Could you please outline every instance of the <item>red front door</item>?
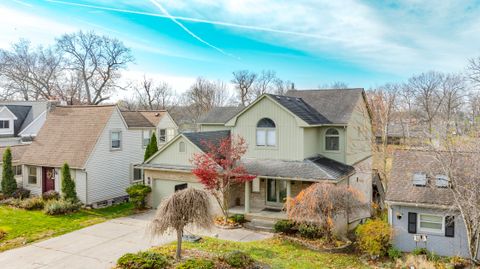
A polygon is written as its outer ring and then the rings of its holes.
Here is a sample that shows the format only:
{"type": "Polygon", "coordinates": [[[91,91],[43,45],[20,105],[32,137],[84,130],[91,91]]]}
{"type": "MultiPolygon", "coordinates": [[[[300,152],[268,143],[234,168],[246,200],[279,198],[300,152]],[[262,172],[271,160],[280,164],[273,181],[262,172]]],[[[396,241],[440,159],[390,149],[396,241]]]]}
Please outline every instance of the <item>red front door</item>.
{"type": "Polygon", "coordinates": [[[55,190],[55,172],[54,168],[47,167],[43,167],[43,183],[42,192],[46,192],[51,190],[55,190]]]}

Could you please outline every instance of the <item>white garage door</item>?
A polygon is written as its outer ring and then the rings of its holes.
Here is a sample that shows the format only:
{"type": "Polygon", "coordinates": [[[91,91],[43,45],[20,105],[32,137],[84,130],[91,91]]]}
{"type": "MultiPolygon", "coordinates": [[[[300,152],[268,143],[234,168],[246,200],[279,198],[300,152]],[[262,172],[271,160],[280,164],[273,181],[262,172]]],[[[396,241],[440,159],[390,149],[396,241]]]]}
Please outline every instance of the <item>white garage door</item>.
{"type": "Polygon", "coordinates": [[[153,198],[153,202],[152,206],[156,209],[162,200],[168,197],[176,191],[174,190],[182,189],[187,187],[191,187],[199,189],[203,189],[203,186],[199,183],[186,182],[171,180],[158,179],[154,179],[153,184],[152,192],[153,198]]]}

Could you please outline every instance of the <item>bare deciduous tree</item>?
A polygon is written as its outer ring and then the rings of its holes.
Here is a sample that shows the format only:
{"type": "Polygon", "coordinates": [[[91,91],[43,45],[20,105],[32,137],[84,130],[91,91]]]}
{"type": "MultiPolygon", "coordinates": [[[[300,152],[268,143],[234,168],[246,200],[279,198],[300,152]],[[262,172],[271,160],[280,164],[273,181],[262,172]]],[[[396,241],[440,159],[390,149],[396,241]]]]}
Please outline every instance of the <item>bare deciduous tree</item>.
{"type": "Polygon", "coordinates": [[[161,202],[149,227],[150,233],[154,236],[158,236],[176,230],[177,238],[176,260],[181,260],[181,250],[183,231],[187,225],[193,225],[199,228],[209,229],[213,223],[213,217],[211,211],[211,206],[209,196],[205,191],[192,188],[189,188],[175,192],[168,198],[161,202]]]}
{"type": "Polygon", "coordinates": [[[433,148],[438,162],[447,176],[451,184],[450,190],[454,201],[454,209],[459,211],[465,225],[466,229],[469,252],[471,258],[476,264],[480,263],[478,255],[480,245],[480,186],[479,182],[480,176],[480,143],[478,138],[465,139],[451,138],[447,137],[444,141],[444,145],[441,149],[433,148]]]}
{"type": "Polygon", "coordinates": [[[25,100],[51,99],[57,96],[61,95],[63,79],[67,78],[62,65],[62,58],[49,48],[32,48],[29,41],[23,39],[12,45],[11,50],[0,50],[0,74],[4,80],[4,85],[7,89],[7,95],[18,95],[25,100]]]}
{"type": "Polygon", "coordinates": [[[335,81],[331,83],[327,83],[319,86],[318,88],[323,89],[344,89],[348,88],[348,83],[340,81],[335,81]]]}
{"type": "Polygon", "coordinates": [[[256,81],[258,75],[256,73],[245,70],[241,70],[233,72],[233,78],[231,81],[234,85],[238,95],[241,106],[247,106],[252,100],[254,90],[253,89],[254,82],[256,81]]]}
{"type": "Polygon", "coordinates": [[[468,68],[467,66],[469,73],[469,77],[474,84],[476,84],[476,86],[480,87],[480,56],[477,57],[471,59],[470,58],[468,68]]]}
{"type": "Polygon", "coordinates": [[[444,127],[447,134],[453,132],[451,125],[454,124],[456,133],[458,133],[459,129],[458,124],[460,111],[464,103],[466,95],[466,86],[465,81],[463,77],[457,74],[449,74],[444,76],[441,85],[443,102],[441,110],[441,117],[443,121],[445,126],[444,127]]]}
{"type": "Polygon", "coordinates": [[[270,70],[262,70],[262,72],[258,75],[253,87],[254,87],[254,97],[255,99],[263,94],[268,93],[273,93],[276,79],[276,74],[274,71],[270,70]]]}
{"type": "Polygon", "coordinates": [[[390,132],[390,128],[394,122],[394,117],[396,109],[396,104],[398,92],[401,87],[397,84],[387,84],[378,88],[368,92],[367,96],[372,113],[373,119],[373,129],[376,136],[381,138],[381,143],[376,143],[375,149],[376,149],[377,156],[375,156],[381,160],[381,166],[379,170],[381,174],[382,178],[388,179],[388,174],[387,168],[388,161],[391,153],[388,147],[388,139],[390,132]]]}
{"type": "Polygon", "coordinates": [[[432,137],[434,120],[435,120],[441,108],[443,101],[443,97],[441,89],[441,85],[444,77],[441,73],[432,71],[411,77],[406,85],[414,96],[416,101],[415,106],[419,111],[419,115],[424,123],[427,124],[428,132],[429,136],[432,137]]]}
{"type": "Polygon", "coordinates": [[[136,93],[136,97],[138,104],[141,108],[150,110],[167,109],[175,105],[175,95],[168,83],[161,81],[162,82],[157,82],[150,78],[144,76],[142,81],[137,84],[140,84],[134,87],[136,93]]]}
{"type": "Polygon", "coordinates": [[[125,47],[121,41],[105,36],[99,36],[92,32],[85,33],[81,31],[71,34],[66,34],[57,40],[57,48],[64,56],[68,61],[68,68],[80,76],[82,84],[82,101],[88,104],[98,104],[109,99],[111,94],[119,88],[119,79],[121,75],[120,71],[125,69],[127,65],[133,61],[133,57],[129,48],[125,47]]]}

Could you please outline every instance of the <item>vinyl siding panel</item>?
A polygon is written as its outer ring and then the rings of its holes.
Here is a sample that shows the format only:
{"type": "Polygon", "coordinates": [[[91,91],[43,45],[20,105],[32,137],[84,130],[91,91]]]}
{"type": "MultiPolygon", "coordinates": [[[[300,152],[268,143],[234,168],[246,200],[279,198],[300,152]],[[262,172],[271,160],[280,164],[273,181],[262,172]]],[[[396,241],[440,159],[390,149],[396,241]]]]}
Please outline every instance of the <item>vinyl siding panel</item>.
{"type": "Polygon", "coordinates": [[[245,138],[248,145],[248,149],[245,155],[246,158],[272,159],[293,160],[303,160],[304,155],[303,136],[303,128],[298,127],[297,120],[292,114],[288,112],[282,107],[268,98],[263,98],[237,118],[235,126],[232,129],[232,133],[237,134],[245,138]],[[256,147],[256,125],[261,118],[269,118],[275,122],[276,128],[276,147],[256,147]]]}
{"type": "Polygon", "coordinates": [[[115,110],[100,137],[85,166],[86,170],[87,202],[89,204],[127,195],[125,190],[131,183],[131,170],[132,164],[137,164],[143,162],[144,151],[142,144],[142,130],[127,130],[118,111],[119,110],[115,110]],[[111,150],[110,145],[110,139],[111,131],[121,131],[121,150],[111,150]]]}
{"type": "Polygon", "coordinates": [[[371,145],[372,141],[372,128],[371,123],[365,102],[362,97],[358,102],[352,114],[347,130],[346,134],[347,140],[347,147],[346,152],[347,154],[346,163],[351,165],[372,155],[371,145]]]}
{"type": "Polygon", "coordinates": [[[25,165],[23,165],[22,175],[23,179],[23,187],[30,190],[31,191],[31,195],[38,196],[42,195],[42,168],[40,167],[36,167],[37,169],[37,184],[29,184],[28,181],[28,170],[29,166],[25,165]]]}
{"type": "Polygon", "coordinates": [[[195,153],[200,153],[201,151],[196,147],[192,143],[183,137],[181,136],[174,141],[170,144],[154,158],[148,163],[159,164],[177,165],[186,166],[191,165],[190,161],[195,153]],[[181,142],[185,143],[185,152],[179,152],[179,145],[181,142]]]}

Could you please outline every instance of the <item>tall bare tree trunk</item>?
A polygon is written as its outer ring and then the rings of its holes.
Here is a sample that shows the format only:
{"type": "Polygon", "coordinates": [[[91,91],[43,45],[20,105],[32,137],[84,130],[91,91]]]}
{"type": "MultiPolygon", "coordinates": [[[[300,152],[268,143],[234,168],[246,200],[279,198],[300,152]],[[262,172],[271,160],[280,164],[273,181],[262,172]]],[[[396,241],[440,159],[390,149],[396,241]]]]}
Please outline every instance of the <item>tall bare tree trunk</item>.
{"type": "Polygon", "coordinates": [[[176,256],[176,260],[180,260],[181,258],[181,249],[182,243],[183,229],[178,229],[177,232],[177,241],[176,256]]]}

